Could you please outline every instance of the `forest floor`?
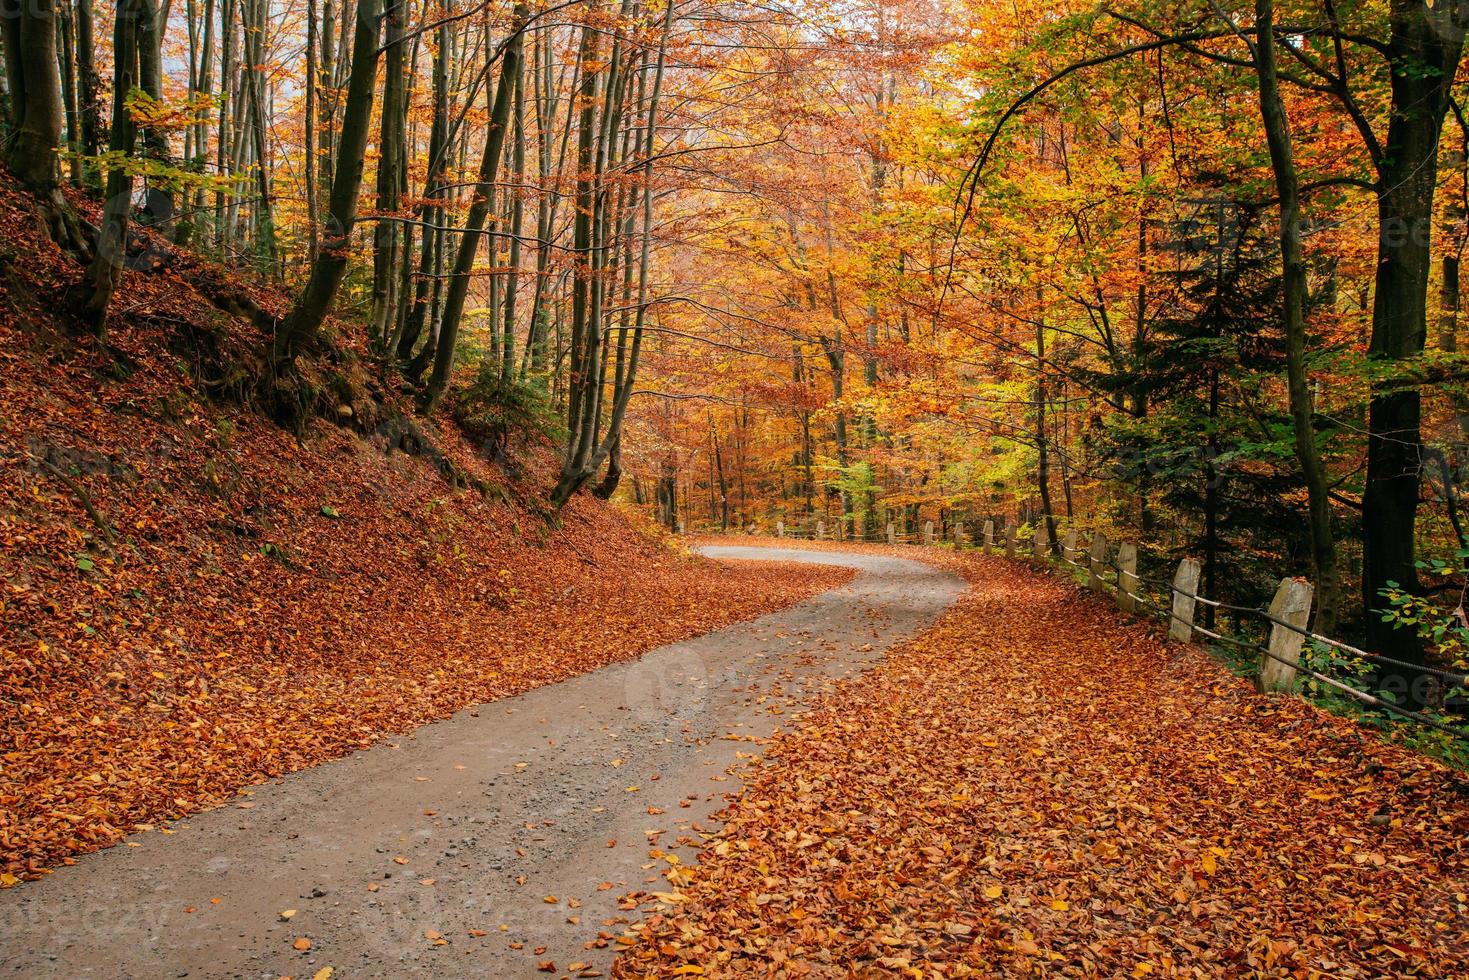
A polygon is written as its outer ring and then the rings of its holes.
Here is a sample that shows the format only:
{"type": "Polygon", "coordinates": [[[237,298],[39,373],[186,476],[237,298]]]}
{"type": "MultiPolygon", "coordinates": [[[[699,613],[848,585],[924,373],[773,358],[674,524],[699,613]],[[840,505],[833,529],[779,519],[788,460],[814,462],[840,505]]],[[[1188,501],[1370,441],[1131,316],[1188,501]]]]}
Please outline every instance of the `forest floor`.
{"type": "MultiPolygon", "coordinates": [[[[518,696],[479,706],[361,752],[253,788],[231,805],[193,816],[163,831],[130,835],[126,846],[89,854],[44,879],[0,892],[0,975],[141,977],[420,976],[604,976],[643,894],[667,887],[660,873],[684,869],[738,781],[730,775],[793,710],[933,623],[964,588],[961,578],[918,562],[877,555],[807,555],[852,582],[790,608],[518,696]]],[[[742,548],[721,552],[744,559],[787,559],[792,552],[742,548]]],[[[769,575],[768,560],[748,570],[769,575]]]]}
{"type": "Polygon", "coordinates": [[[1464,977],[1469,948],[1469,779],[1294,697],[1263,697],[1200,650],[1168,644],[1152,626],[1126,619],[1098,596],[1012,561],[909,548],[860,549],[930,559],[963,572],[971,587],[936,627],[893,649],[878,666],[833,693],[770,744],[696,867],[681,871],[636,929],[639,939],[616,963],[620,976],[1154,976],[1464,977]]]}
{"type": "Polygon", "coordinates": [[[262,306],[284,308],[284,296],[241,281],[235,272],[181,252],[156,274],[132,276],[111,321],[108,350],[70,334],[55,313],[78,270],[39,230],[28,197],[0,176],[0,888],[11,888],[124,837],[222,804],[243,787],[342,756],[472,706],[552,683],[791,604],[843,581],[848,571],[807,565],[720,565],[685,552],[656,528],[587,494],[551,520],[543,502],[558,466],[548,436],[518,430],[496,444],[457,425],[450,411],[425,420],[390,382],[372,382],[366,351],[339,348],[313,367],[330,408],[292,432],[266,418],[244,378],[265,340],[256,326],[219,309],[205,292],[214,287],[249,288],[262,306]]]}

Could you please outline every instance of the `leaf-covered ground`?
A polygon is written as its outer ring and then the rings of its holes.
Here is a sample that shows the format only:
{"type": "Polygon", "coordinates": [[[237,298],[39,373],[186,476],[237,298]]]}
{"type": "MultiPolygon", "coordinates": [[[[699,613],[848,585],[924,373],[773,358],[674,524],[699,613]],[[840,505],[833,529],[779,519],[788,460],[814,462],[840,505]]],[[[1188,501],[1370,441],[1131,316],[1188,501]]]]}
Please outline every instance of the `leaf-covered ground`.
{"type": "Polygon", "coordinates": [[[945,620],[827,699],[772,745],[698,867],[674,870],[678,902],[665,893],[616,965],[618,976],[1113,976],[1465,976],[1469,966],[1469,780],[1292,697],[1263,697],[1197,650],[1166,645],[1152,628],[1119,617],[1106,601],[1002,558],[948,559],[965,569],[973,587],[945,620]]]}
{"type": "Polygon", "coordinates": [[[207,398],[195,361],[209,345],[258,346],[252,328],[215,311],[182,274],[130,275],[111,333],[112,357],[68,348],[49,312],[60,304],[60,283],[76,272],[36,231],[10,189],[0,184],[0,885],[8,886],[135,830],[218,804],[243,786],[327,760],[473,705],[551,683],[793,602],[848,578],[845,569],[713,562],[680,554],[606,505],[578,499],[553,531],[538,511],[548,459],[534,444],[516,445],[520,469],[486,457],[452,428],[426,428],[442,456],[397,452],[396,428],[360,433],[318,419],[299,440],[234,400],[207,398]],[[479,482],[485,491],[453,488],[439,470],[440,458],[479,482]],[[25,244],[28,262],[6,268],[3,249],[25,244]]]}

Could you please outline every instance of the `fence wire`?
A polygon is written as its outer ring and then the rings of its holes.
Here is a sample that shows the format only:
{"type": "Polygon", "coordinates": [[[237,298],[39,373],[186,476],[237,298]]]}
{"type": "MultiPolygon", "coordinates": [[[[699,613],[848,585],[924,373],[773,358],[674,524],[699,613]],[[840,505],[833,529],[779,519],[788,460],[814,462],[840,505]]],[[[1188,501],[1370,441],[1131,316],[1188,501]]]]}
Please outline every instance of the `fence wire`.
{"type": "MultiPolygon", "coordinates": [[[[1368,663],[1405,670],[1438,679],[1453,688],[1469,689],[1469,674],[1411,663],[1368,651],[1283,620],[1266,609],[1235,604],[1178,589],[1172,582],[1122,568],[1113,557],[1103,558],[1095,569],[1090,554],[1061,544],[1058,556],[1053,553],[1051,542],[1038,557],[1049,563],[1057,557],[1068,566],[1086,572],[1115,594],[1123,591],[1122,575],[1130,575],[1137,586],[1126,591],[1137,606],[1161,617],[1167,626],[1175,622],[1208,639],[1270,658],[1366,705],[1406,718],[1469,742],[1469,731],[1439,722],[1434,718],[1361,690],[1297,660],[1292,662],[1271,652],[1267,646],[1208,629],[1178,615],[1173,608],[1174,596],[1183,596],[1197,604],[1242,616],[1251,616],[1368,663]],[[1167,597],[1160,605],[1143,587],[1160,590],[1167,597]],[[1080,561],[1071,558],[1072,553],[1083,557],[1080,561]]],[[[785,527],[781,536],[802,540],[855,540],[834,534],[818,535],[814,527],[797,528],[785,527]]],[[[986,537],[980,533],[972,538],[969,546],[982,548],[986,551],[1010,548],[1003,536],[986,537]]],[[[924,537],[918,533],[894,533],[881,538],[877,543],[918,544],[924,537]]],[[[954,549],[963,550],[965,543],[955,538],[954,549]]],[[[1013,546],[1018,557],[1023,553],[1018,539],[1013,546]]]]}
{"type": "MultiPolygon", "coordinates": [[[[1130,574],[1139,582],[1161,587],[1168,595],[1168,606],[1156,604],[1145,593],[1128,591],[1128,595],[1146,607],[1165,616],[1168,622],[1180,622],[1194,632],[1227,645],[1257,653],[1294,669],[1360,702],[1469,742],[1469,731],[1443,723],[1422,713],[1361,690],[1298,661],[1291,661],[1272,653],[1266,645],[1243,640],[1213,631],[1176,615],[1171,607],[1172,597],[1179,595],[1215,609],[1254,616],[1311,640],[1343,651],[1352,656],[1376,665],[1396,667],[1437,678],[1456,688],[1469,688],[1469,675],[1424,665],[1413,664],[1367,651],[1281,619],[1265,609],[1229,603],[1178,590],[1172,583],[1129,572],[1109,558],[1105,564],[1117,573],[1118,584],[1113,585],[1100,575],[1095,577],[1116,592],[1121,592],[1121,575],[1130,574]]],[[[1072,566],[1090,571],[1090,563],[1082,564],[1067,558],[1063,548],[1062,559],[1072,566]]]]}

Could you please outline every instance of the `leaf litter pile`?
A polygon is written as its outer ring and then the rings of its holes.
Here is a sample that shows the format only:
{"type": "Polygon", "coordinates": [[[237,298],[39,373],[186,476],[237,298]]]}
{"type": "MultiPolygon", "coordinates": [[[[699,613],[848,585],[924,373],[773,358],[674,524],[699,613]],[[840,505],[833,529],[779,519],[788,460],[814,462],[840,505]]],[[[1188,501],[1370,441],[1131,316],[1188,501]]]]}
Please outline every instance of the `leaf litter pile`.
{"type": "Polygon", "coordinates": [[[1150,627],[1121,618],[1104,600],[1015,563],[978,558],[961,563],[972,588],[937,626],[891,652],[883,663],[824,700],[771,746],[697,866],[685,868],[631,937],[616,966],[618,976],[1134,976],[1291,975],[1345,977],[1418,976],[1464,977],[1469,966],[1469,780],[1296,698],[1260,696],[1197,649],[1167,645],[1150,627]]]}
{"type": "Polygon", "coordinates": [[[206,335],[213,344],[259,344],[247,325],[220,317],[183,276],[166,274],[130,280],[128,309],[110,332],[116,360],[82,352],[55,358],[38,339],[67,263],[15,217],[26,212],[0,200],[0,236],[34,243],[28,283],[0,275],[0,886],[9,886],[130,834],[222,802],[242,787],[334,758],[465,708],[569,677],[790,604],[851,577],[848,570],[799,565],[712,561],[681,554],[607,505],[579,498],[553,531],[537,508],[551,455],[528,445],[520,478],[481,454],[453,427],[428,429],[442,457],[395,452],[392,431],[362,434],[318,419],[300,440],[235,403],[209,400],[176,350],[182,335],[206,335]],[[443,459],[481,489],[457,489],[441,475],[443,459]]]}

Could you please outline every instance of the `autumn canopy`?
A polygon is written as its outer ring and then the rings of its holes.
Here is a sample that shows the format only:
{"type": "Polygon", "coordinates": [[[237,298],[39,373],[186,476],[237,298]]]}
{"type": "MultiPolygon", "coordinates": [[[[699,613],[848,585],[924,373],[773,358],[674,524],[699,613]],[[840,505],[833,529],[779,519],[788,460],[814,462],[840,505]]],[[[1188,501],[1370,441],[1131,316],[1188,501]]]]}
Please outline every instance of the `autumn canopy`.
{"type": "MultiPolygon", "coordinates": [[[[468,708],[565,681],[766,613],[866,577],[968,592],[863,649],[859,626],[808,625],[846,672],[883,665],[821,700],[735,807],[707,879],[668,872],[676,896],[623,935],[625,976],[730,969],[968,975],[995,968],[1371,974],[1394,954],[1425,975],[1454,975],[1445,935],[1464,935],[1464,882],[1423,868],[1458,861],[1464,812],[1441,795],[1468,758],[1469,584],[1469,363],[1460,349],[1463,253],[1469,242],[1469,0],[1182,0],[1173,3],[957,0],[0,0],[0,654],[0,852],[7,890],[130,835],[216,806],[244,787],[320,764],[468,708]],[[688,554],[701,534],[786,539],[753,568],[688,554]],[[1272,836],[1292,815],[1273,779],[1309,793],[1324,793],[1300,830],[1342,853],[1272,836]],[[1278,901],[1320,926],[1247,933],[1278,901]],[[853,870],[920,891],[914,915],[853,870]],[[1257,700],[1228,670],[1305,700],[1257,700]],[[1185,654],[1123,615],[1158,616],[1185,654]],[[1224,775],[1239,832],[1210,808],[1224,775]],[[1375,835],[1346,841],[1358,796],[1375,835]],[[876,793],[863,817],[842,802],[858,784],[876,793]],[[1089,792],[1112,810],[1058,815],[1089,792]],[[1178,942],[1155,940],[1165,906],[1178,942]]],[[[810,664],[800,650],[776,683],[700,666],[699,682],[780,698],[810,664]]]]}

